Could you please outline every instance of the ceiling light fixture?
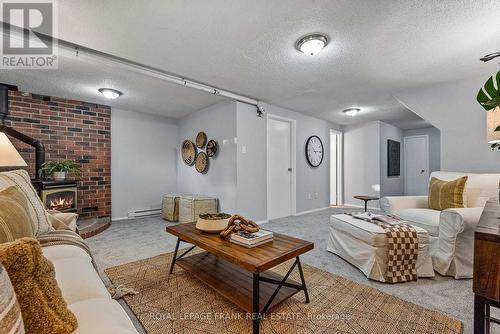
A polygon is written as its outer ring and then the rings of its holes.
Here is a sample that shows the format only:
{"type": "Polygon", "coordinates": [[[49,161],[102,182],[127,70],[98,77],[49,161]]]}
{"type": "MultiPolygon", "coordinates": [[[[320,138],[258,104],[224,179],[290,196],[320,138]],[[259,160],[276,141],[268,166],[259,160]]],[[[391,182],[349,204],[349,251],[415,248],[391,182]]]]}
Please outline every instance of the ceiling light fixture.
{"type": "Polygon", "coordinates": [[[358,108],[349,108],[342,111],[348,116],[352,117],[357,115],[360,111],[360,109],[358,108]]]}
{"type": "Polygon", "coordinates": [[[109,88],[101,88],[97,90],[105,97],[112,100],[117,98],[124,94],[123,93],[117,90],[109,88]]]}
{"type": "Polygon", "coordinates": [[[300,51],[309,56],[313,56],[317,54],[328,44],[328,40],[327,36],[323,34],[316,33],[314,34],[310,34],[299,39],[296,43],[296,48],[300,51]]]}

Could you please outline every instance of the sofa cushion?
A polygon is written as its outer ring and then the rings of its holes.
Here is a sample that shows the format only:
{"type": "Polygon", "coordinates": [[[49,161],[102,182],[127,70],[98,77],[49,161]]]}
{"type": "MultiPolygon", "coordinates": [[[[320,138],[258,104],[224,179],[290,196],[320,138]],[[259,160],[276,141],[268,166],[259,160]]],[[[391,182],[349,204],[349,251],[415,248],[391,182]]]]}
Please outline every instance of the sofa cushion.
{"type": "Polygon", "coordinates": [[[86,334],[90,333],[95,334],[107,334],[111,333],[116,334],[136,334],[137,331],[129,318],[119,303],[112,299],[106,299],[97,298],[93,299],[88,299],[71,304],[69,307],[76,316],[80,325],[73,334],[86,334]]]}
{"type": "Polygon", "coordinates": [[[25,332],[21,311],[18,303],[17,298],[7,272],[4,267],[0,263],[0,333],[21,334],[25,332]]]}
{"type": "Polygon", "coordinates": [[[75,258],[80,258],[86,259],[90,262],[92,260],[89,254],[83,249],[72,245],[62,244],[60,245],[52,245],[47,247],[43,247],[42,249],[44,256],[48,258],[50,261],[54,262],[55,260],[75,258]]]}
{"type": "Polygon", "coordinates": [[[396,212],[396,214],[399,217],[408,221],[412,225],[420,227],[424,229],[432,236],[438,236],[439,232],[439,227],[440,217],[441,211],[437,210],[427,209],[404,209],[396,212]]]}
{"type": "Polygon", "coordinates": [[[24,170],[15,170],[17,171],[1,172],[0,175],[0,190],[12,186],[17,186],[21,191],[25,197],[26,201],[27,201],[29,213],[34,225],[34,232],[35,236],[54,230],[48,220],[47,213],[44,206],[39,197],[35,189],[33,188],[29,174],[24,170]]]}
{"type": "Polygon", "coordinates": [[[68,304],[70,304],[84,300],[94,298],[103,298],[112,299],[104,284],[95,270],[89,259],[84,257],[78,258],[74,258],[67,258],[57,259],[52,261],[54,265],[56,273],[56,279],[61,289],[64,298],[68,304]]]}
{"type": "Polygon", "coordinates": [[[428,207],[435,210],[443,210],[451,208],[465,208],[464,199],[465,186],[468,178],[466,175],[453,181],[445,181],[432,176],[429,186],[429,194],[428,198],[429,202],[428,207]]]}
{"type": "Polygon", "coordinates": [[[11,242],[17,239],[25,237],[34,237],[33,227],[33,223],[29,216],[27,204],[24,196],[18,188],[14,186],[11,186],[0,190],[0,243],[11,242]]]}
{"type": "Polygon", "coordinates": [[[77,321],[73,313],[69,310],[56,281],[54,267],[51,262],[42,255],[41,247],[37,241],[30,238],[23,238],[13,242],[0,245],[0,261],[7,271],[13,286],[20,305],[24,324],[27,333],[48,334],[64,334],[73,332],[77,326],[77,321]]]}

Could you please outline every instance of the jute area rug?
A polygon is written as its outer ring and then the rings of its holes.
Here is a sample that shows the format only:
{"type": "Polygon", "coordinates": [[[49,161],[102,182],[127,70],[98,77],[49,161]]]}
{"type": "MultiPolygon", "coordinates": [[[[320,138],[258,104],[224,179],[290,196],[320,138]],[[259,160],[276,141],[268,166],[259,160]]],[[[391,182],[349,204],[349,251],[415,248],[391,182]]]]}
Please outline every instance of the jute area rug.
{"type": "MultiPolygon", "coordinates": [[[[382,292],[378,290],[349,280],[308,265],[302,264],[310,297],[310,304],[305,304],[304,292],[300,292],[270,311],[261,322],[261,333],[267,334],[312,333],[361,333],[376,334],[417,333],[422,334],[451,333],[462,333],[462,322],[442,313],[426,309],[382,292]]],[[[231,333],[251,333],[251,314],[247,314],[176,265],[173,275],[168,275],[168,269],[173,253],[170,253],[106,269],[105,272],[114,284],[122,284],[140,293],[123,297],[125,301],[149,334],[166,333],[212,333],[216,334],[231,333]]],[[[286,263],[272,269],[278,273],[284,275],[292,263],[286,263]]],[[[299,281],[298,273],[293,273],[290,278],[299,281]]]]}

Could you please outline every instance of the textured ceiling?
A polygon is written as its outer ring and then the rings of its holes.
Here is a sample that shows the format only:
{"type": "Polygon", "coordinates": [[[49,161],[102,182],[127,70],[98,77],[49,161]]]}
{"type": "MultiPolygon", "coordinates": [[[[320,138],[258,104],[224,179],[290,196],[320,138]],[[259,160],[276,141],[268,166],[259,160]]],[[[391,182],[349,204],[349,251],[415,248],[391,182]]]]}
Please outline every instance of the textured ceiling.
{"type": "MultiPolygon", "coordinates": [[[[404,1],[360,0],[338,1],[316,0],[252,0],[214,0],[206,1],[184,0],[153,0],[143,1],[121,0],[59,0],[59,38],[159,68],[284,107],[342,124],[373,120],[383,120],[409,128],[421,121],[391,97],[396,92],[430,84],[493,72],[499,62],[484,64],[477,60],[485,54],[500,50],[500,0],[446,0],[404,1]],[[330,37],[330,44],[316,57],[307,57],[293,48],[296,39],[310,32],[324,32],[330,37]],[[363,112],[355,118],[347,118],[340,110],[352,106],[361,107],[363,112]]],[[[71,90],[73,94],[85,94],[85,88],[94,93],[94,87],[108,83],[127,93],[115,102],[118,106],[178,117],[201,106],[216,103],[217,98],[170,85],[165,83],[112,69],[103,70],[91,63],[83,64],[68,59],[59,74],[45,71],[38,75],[46,85],[53,85],[55,91],[71,90]]],[[[17,73],[10,73],[10,78],[17,82],[17,73]]],[[[27,81],[36,74],[22,75],[27,81]]],[[[39,87],[36,80],[26,83],[39,87]]],[[[1,71],[0,76],[3,80],[6,71],[1,71]]]]}

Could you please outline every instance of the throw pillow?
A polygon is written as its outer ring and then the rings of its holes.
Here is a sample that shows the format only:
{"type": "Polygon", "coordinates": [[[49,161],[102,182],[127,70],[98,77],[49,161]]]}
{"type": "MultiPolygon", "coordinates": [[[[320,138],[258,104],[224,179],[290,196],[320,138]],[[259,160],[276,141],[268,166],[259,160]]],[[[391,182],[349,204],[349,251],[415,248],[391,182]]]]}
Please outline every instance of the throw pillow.
{"type": "Polygon", "coordinates": [[[429,186],[428,205],[430,209],[439,210],[444,210],[450,208],[461,208],[465,207],[464,202],[464,197],[465,187],[468,177],[465,176],[452,181],[446,181],[433,177],[431,179],[429,186]]]}
{"type": "Polygon", "coordinates": [[[34,237],[33,227],[33,223],[29,215],[26,200],[21,191],[16,186],[11,186],[0,191],[0,243],[10,242],[23,237],[34,237]]]}
{"type": "Polygon", "coordinates": [[[4,267],[0,263],[0,333],[24,334],[25,333],[23,321],[19,305],[13,288],[8,275],[4,267]]]}
{"type": "Polygon", "coordinates": [[[24,170],[14,170],[16,171],[0,172],[0,189],[6,188],[10,186],[17,186],[24,195],[27,202],[30,216],[34,224],[34,232],[35,236],[49,232],[54,230],[48,220],[47,214],[45,207],[31,183],[30,175],[24,170]]]}
{"type": "Polygon", "coordinates": [[[34,238],[23,238],[10,243],[0,244],[0,262],[7,271],[18,299],[22,314],[24,325],[27,333],[48,334],[70,334],[77,328],[77,320],[73,313],[69,310],[55,279],[55,272],[53,264],[43,256],[41,246],[34,238]]]}

